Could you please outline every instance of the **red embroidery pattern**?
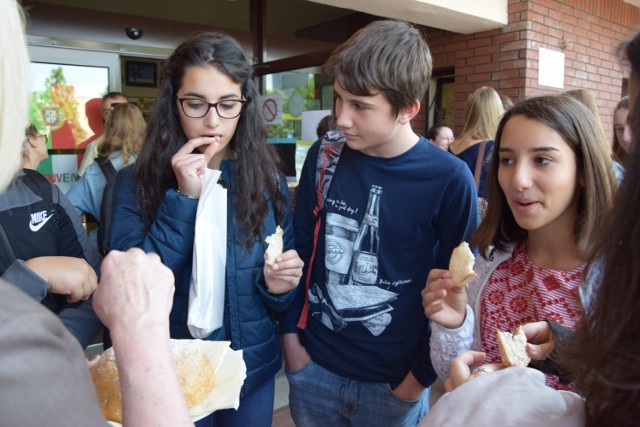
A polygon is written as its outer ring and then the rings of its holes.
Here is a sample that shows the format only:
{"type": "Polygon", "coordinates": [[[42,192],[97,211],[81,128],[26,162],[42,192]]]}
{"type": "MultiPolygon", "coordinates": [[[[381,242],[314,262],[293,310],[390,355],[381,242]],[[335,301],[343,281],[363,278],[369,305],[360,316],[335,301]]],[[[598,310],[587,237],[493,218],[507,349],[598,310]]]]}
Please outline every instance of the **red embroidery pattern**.
{"type": "MultiPolygon", "coordinates": [[[[582,316],[582,307],[579,299],[578,288],[583,281],[584,265],[570,271],[544,270],[533,265],[527,255],[524,241],[516,245],[511,258],[501,263],[492,274],[480,297],[480,329],[483,348],[487,355],[487,361],[492,363],[501,361],[497,345],[496,330],[509,331],[524,323],[546,320],[551,320],[573,330],[582,316]]],[[[560,389],[566,388],[559,385],[557,377],[547,375],[547,385],[560,389]]]]}

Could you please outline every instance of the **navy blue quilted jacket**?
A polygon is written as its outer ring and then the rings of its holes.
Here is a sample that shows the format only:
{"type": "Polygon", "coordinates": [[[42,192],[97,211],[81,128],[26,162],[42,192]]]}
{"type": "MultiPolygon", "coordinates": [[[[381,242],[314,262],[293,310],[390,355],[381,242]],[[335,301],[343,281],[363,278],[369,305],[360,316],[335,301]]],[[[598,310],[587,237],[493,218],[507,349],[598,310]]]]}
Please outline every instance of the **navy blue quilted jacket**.
{"type": "MultiPolygon", "coordinates": [[[[224,326],[206,339],[213,340],[230,340],[232,349],[242,349],[248,375],[243,387],[242,395],[249,393],[275,375],[281,366],[281,356],[274,313],[284,310],[292,300],[292,291],[279,295],[268,293],[263,274],[265,243],[257,239],[249,251],[241,247],[243,233],[232,212],[234,191],[231,174],[235,161],[222,161],[222,178],[228,185],[227,219],[228,219],[224,326]]],[[[118,250],[126,250],[132,247],[139,247],[148,252],[155,252],[174,273],[176,289],[170,319],[171,338],[182,339],[192,338],[187,327],[188,303],[197,201],[181,195],[173,188],[167,191],[150,230],[145,231],[145,223],[138,209],[135,199],[134,168],[126,167],[118,172],[114,191],[113,216],[111,247],[118,250]]],[[[279,224],[284,230],[284,251],[294,247],[294,240],[291,214],[287,211],[283,223],[279,224]]],[[[273,209],[270,203],[270,211],[264,222],[264,237],[275,232],[276,225],[273,209]]],[[[287,196],[287,182],[281,178],[281,190],[287,196]]]]}

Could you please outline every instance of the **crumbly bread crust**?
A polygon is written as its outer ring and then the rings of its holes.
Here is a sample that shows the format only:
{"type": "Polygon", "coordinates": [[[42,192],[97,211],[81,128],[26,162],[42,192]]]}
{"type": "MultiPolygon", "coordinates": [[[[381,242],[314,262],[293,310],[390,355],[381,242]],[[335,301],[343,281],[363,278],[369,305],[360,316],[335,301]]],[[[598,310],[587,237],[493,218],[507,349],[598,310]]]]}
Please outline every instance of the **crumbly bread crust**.
{"type": "Polygon", "coordinates": [[[475,258],[467,242],[463,242],[453,250],[450,260],[449,266],[449,270],[452,276],[454,283],[454,287],[461,287],[477,276],[473,269],[475,258]]]}
{"type": "Polygon", "coordinates": [[[497,330],[498,345],[501,355],[502,363],[505,367],[516,366],[521,366],[526,367],[530,363],[531,359],[526,351],[527,338],[523,331],[522,326],[518,326],[513,333],[497,330]]]}
{"type": "MultiPolygon", "coordinates": [[[[188,407],[193,408],[205,399],[212,390],[214,383],[214,369],[210,360],[206,355],[197,345],[198,341],[186,340],[172,340],[171,343],[173,356],[176,362],[176,369],[181,387],[188,407]]],[[[91,369],[91,374],[98,399],[103,414],[107,420],[122,423],[122,407],[118,372],[115,354],[112,347],[104,352],[96,363],[91,369]]]]}
{"type": "Polygon", "coordinates": [[[265,241],[268,245],[266,252],[268,257],[266,261],[267,265],[273,265],[275,262],[278,256],[282,254],[283,250],[283,232],[282,228],[278,225],[274,234],[266,237],[265,241]]]}

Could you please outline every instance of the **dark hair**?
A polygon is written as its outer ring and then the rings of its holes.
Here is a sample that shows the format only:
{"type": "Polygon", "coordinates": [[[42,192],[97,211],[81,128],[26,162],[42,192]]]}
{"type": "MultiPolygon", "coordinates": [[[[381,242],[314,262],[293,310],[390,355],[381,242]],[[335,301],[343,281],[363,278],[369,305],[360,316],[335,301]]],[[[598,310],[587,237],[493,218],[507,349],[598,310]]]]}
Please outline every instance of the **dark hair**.
{"type": "Polygon", "coordinates": [[[442,125],[434,125],[428,130],[427,135],[428,139],[432,142],[434,142],[436,138],[437,138],[439,134],[441,129],[448,126],[442,125]]]}
{"type": "Polygon", "coordinates": [[[228,189],[235,197],[234,220],[238,220],[244,232],[244,246],[249,247],[256,238],[262,236],[262,223],[269,210],[269,200],[273,204],[276,220],[280,223],[286,209],[286,199],[279,189],[278,157],[273,148],[266,143],[266,130],[258,109],[256,92],[252,78],[252,69],[245,57],[241,46],[230,36],[217,32],[196,33],[180,44],[168,59],[164,68],[159,90],[149,122],[146,137],[136,164],[136,197],[149,227],[152,223],[166,191],[177,186],[177,181],[171,165],[171,158],[187,140],[182,128],[175,99],[187,70],[192,67],[214,67],[240,86],[245,103],[234,134],[229,143],[230,149],[236,154],[237,163],[233,171],[234,178],[228,189]]]}
{"type": "Polygon", "coordinates": [[[337,130],[338,128],[336,121],[336,115],[331,114],[322,118],[319,122],[316,131],[318,138],[320,138],[325,135],[328,131],[333,130],[337,130]]]}
{"type": "MultiPolygon", "coordinates": [[[[640,366],[638,359],[640,352],[640,267],[637,262],[640,258],[640,222],[636,220],[640,211],[638,203],[640,199],[640,150],[636,150],[630,154],[630,164],[617,195],[614,208],[603,227],[599,229],[597,250],[592,257],[589,273],[596,273],[600,284],[585,308],[585,315],[572,340],[566,345],[559,348],[559,362],[571,371],[581,394],[585,396],[586,426],[629,426],[638,424],[637,403],[640,398],[640,366]]],[[[632,68],[631,78],[640,84],[640,32],[625,46],[625,53],[632,68]]],[[[636,147],[640,146],[640,111],[637,101],[629,115],[632,134],[636,147]]]]}
{"type": "Polygon", "coordinates": [[[419,30],[407,22],[387,20],[373,22],[359,30],[346,41],[335,49],[323,67],[323,73],[334,78],[338,84],[350,93],[360,96],[370,96],[376,91],[380,90],[391,105],[394,114],[399,114],[402,109],[409,106],[416,100],[421,101],[428,87],[432,69],[432,58],[426,42],[419,30]]]}
{"type": "Polygon", "coordinates": [[[112,99],[123,98],[127,100],[128,102],[128,97],[122,93],[120,92],[113,91],[106,94],[101,98],[100,106],[101,112],[104,108],[105,102],[108,100],[112,99]]]}
{"type": "Polygon", "coordinates": [[[477,245],[484,256],[488,256],[489,248],[493,246],[498,250],[506,250],[508,245],[525,239],[528,232],[517,224],[498,181],[499,155],[502,135],[505,126],[512,117],[521,116],[535,120],[556,131],[571,148],[576,156],[578,174],[582,177],[585,185],[578,186],[578,216],[574,233],[578,252],[586,258],[588,254],[588,244],[591,236],[602,224],[610,210],[615,192],[616,182],[610,155],[608,142],[604,139],[604,135],[598,132],[590,111],[578,101],[568,96],[541,96],[522,101],[506,112],[498,127],[489,172],[487,177],[488,205],[484,219],[472,237],[472,244],[477,245]]]}
{"type": "Polygon", "coordinates": [[[29,123],[25,130],[25,136],[27,137],[31,137],[33,138],[38,136],[39,134],[39,132],[37,128],[31,123],[29,123]]]}

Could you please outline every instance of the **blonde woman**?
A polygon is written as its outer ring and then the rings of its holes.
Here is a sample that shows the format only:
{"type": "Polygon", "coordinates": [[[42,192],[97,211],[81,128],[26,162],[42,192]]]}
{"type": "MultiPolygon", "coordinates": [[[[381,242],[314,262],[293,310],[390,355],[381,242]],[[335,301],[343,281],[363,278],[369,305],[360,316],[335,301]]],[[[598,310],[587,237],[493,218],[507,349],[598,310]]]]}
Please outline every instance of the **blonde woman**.
{"type": "Polygon", "coordinates": [[[449,151],[465,162],[469,167],[474,176],[479,197],[486,198],[484,191],[488,164],[488,160],[493,149],[494,139],[499,122],[505,111],[499,94],[491,87],[483,86],[472,93],[466,101],[464,110],[465,124],[462,134],[449,146],[449,151]]]}
{"type": "MultiPolygon", "coordinates": [[[[143,140],[146,128],[146,123],[140,109],[135,105],[128,103],[122,103],[115,106],[112,110],[107,123],[104,140],[98,149],[98,156],[107,157],[116,171],[135,162],[143,140]]],[[[85,172],[69,191],[67,197],[79,213],[89,213],[100,223],[100,213],[103,195],[107,180],[98,163],[94,162],[89,165],[85,172]]]]}

